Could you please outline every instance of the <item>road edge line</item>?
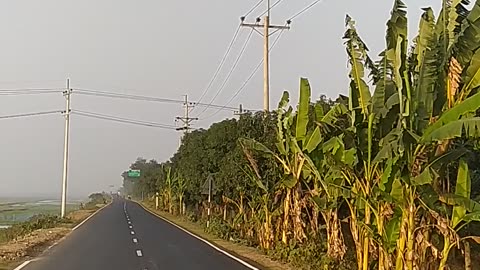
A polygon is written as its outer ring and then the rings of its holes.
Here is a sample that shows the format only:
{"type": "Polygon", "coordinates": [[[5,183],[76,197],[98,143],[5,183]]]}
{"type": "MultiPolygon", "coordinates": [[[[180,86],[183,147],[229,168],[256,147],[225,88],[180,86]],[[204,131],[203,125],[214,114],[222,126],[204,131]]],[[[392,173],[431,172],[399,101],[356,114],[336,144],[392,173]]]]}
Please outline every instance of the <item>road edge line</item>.
{"type": "Polygon", "coordinates": [[[160,215],[147,208],[142,204],[134,201],[131,201],[141,206],[143,209],[157,217],[165,221],[170,224],[186,233],[195,238],[205,243],[216,250],[225,255],[249,268],[253,270],[262,270],[258,268],[239,258],[213,244],[209,241],[195,234],[180,226],[160,215]]]}
{"type": "Polygon", "coordinates": [[[28,260],[24,262],[20,265],[13,270],[20,270],[24,268],[26,266],[32,261],[30,260],[28,260]]]}
{"type": "Polygon", "coordinates": [[[108,206],[112,204],[112,202],[111,202],[107,204],[96,211],[81,222],[73,228],[72,229],[71,231],[75,231],[77,229],[85,223],[91,218],[101,211],[102,210],[108,206]]]}

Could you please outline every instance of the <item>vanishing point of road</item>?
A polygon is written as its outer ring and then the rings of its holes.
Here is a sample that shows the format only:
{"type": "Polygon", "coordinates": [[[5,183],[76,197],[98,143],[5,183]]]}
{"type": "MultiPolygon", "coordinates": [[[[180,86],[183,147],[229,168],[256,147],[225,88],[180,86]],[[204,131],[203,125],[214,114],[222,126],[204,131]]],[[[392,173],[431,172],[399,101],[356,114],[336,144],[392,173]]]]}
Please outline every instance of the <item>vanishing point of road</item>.
{"type": "Polygon", "coordinates": [[[216,249],[204,242],[152,214],[134,202],[116,198],[113,202],[84,223],[59,243],[40,256],[24,266],[21,270],[143,270],[180,270],[184,269],[207,270],[238,270],[257,269],[216,249]]]}

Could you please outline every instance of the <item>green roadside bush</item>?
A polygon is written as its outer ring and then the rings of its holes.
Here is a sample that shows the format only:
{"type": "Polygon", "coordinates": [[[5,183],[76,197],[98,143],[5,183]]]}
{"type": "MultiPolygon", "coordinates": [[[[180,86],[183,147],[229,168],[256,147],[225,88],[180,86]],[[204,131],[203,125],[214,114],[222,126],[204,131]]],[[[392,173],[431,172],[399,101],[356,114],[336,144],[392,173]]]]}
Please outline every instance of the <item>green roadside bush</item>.
{"type": "Polygon", "coordinates": [[[5,243],[26,235],[36,230],[41,229],[48,229],[56,227],[61,224],[70,224],[72,220],[59,218],[58,216],[44,215],[38,215],[34,216],[27,221],[16,224],[8,228],[4,229],[0,229],[0,243],[5,243]]]}

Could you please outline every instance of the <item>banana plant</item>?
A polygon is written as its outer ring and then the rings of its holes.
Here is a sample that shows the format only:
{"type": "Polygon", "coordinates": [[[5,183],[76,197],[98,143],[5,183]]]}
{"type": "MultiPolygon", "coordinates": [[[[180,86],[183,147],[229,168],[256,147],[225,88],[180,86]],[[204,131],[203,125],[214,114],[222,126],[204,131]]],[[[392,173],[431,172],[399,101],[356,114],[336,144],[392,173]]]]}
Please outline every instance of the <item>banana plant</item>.
{"type": "Polygon", "coordinates": [[[247,176],[255,186],[258,193],[251,194],[249,203],[252,209],[252,220],[255,225],[259,242],[262,249],[267,250],[273,248],[276,239],[275,234],[275,230],[272,222],[281,215],[282,208],[275,204],[275,197],[277,193],[277,186],[272,186],[268,187],[262,180],[257,163],[254,159],[250,149],[244,148],[243,150],[250,164],[244,171],[247,176]]]}
{"type": "Polygon", "coordinates": [[[357,244],[357,260],[361,261],[360,269],[368,269],[372,234],[367,231],[373,229],[370,225],[370,214],[374,214],[376,220],[374,228],[381,237],[379,248],[379,269],[388,269],[390,265],[398,269],[413,269],[415,264],[415,239],[418,225],[415,221],[424,209],[419,191],[423,186],[442,179],[436,169],[452,155],[450,141],[456,138],[475,138],[479,136],[479,123],[474,114],[480,104],[475,92],[479,85],[475,78],[480,66],[475,58],[477,48],[472,41],[476,36],[479,5],[479,0],[470,15],[465,16],[465,1],[445,1],[441,17],[436,24],[432,9],[424,10],[415,44],[411,54],[407,57],[407,23],[405,6],[402,1],[396,0],[387,27],[387,49],[380,54],[381,60],[372,67],[366,46],[356,33],[353,21],[347,16],[346,48],[350,57],[351,73],[350,109],[352,113],[352,130],[356,137],[357,153],[364,166],[345,174],[352,187],[354,197],[364,201],[350,200],[349,206],[352,210],[352,221],[359,218],[358,211],[363,214],[362,225],[351,230],[355,238],[363,229],[363,245],[357,244]],[[375,90],[371,98],[365,88],[365,69],[371,70],[375,90]],[[395,245],[390,241],[393,235],[399,235],[395,245]],[[437,66],[444,66],[447,72],[437,66]],[[393,210],[394,214],[384,214],[393,210]],[[392,261],[393,252],[396,258],[392,261]]]}
{"type": "MultiPolygon", "coordinates": [[[[302,183],[309,179],[309,173],[316,173],[311,170],[306,170],[306,163],[310,167],[314,167],[313,161],[305,154],[305,151],[316,148],[319,142],[320,130],[317,126],[313,132],[307,132],[309,116],[311,89],[308,80],[302,78],[300,82],[300,96],[297,114],[293,115],[293,108],[288,106],[289,100],[289,92],[284,92],[277,111],[277,135],[276,150],[269,149],[264,145],[256,141],[248,139],[241,139],[240,142],[244,148],[257,151],[272,158],[278,162],[283,170],[283,174],[281,184],[284,191],[283,206],[282,243],[288,244],[288,237],[291,226],[293,231],[293,236],[296,241],[301,242],[306,238],[304,224],[302,220],[302,208],[303,192],[302,183]]],[[[326,190],[326,186],[321,183],[323,189],[326,190]]],[[[319,174],[315,178],[320,179],[319,174]]]]}
{"type": "Polygon", "coordinates": [[[174,185],[175,181],[172,175],[172,170],[169,166],[166,170],[165,186],[164,187],[162,191],[162,192],[164,199],[164,204],[169,213],[173,213],[173,201],[174,185]]]}
{"type": "Polygon", "coordinates": [[[178,198],[179,210],[180,215],[184,215],[185,213],[184,204],[184,200],[186,189],[187,188],[185,179],[182,176],[178,175],[173,179],[175,180],[174,185],[175,197],[177,197],[178,198]]]}

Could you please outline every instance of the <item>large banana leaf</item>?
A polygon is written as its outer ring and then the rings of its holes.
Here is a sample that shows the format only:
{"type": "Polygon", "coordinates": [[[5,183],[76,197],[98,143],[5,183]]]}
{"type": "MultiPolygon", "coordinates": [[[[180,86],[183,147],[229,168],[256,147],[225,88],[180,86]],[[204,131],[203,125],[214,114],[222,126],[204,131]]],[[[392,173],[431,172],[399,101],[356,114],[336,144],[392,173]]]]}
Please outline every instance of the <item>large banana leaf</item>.
{"type": "MultiPolygon", "coordinates": [[[[395,92],[395,85],[392,80],[393,74],[393,69],[391,61],[386,57],[386,51],[384,51],[379,55],[381,58],[381,60],[377,62],[379,72],[378,79],[375,84],[375,90],[373,95],[371,104],[372,108],[371,111],[376,115],[377,121],[381,116],[382,111],[387,111],[385,103],[395,92]]],[[[382,113],[386,115],[386,112],[382,113]]]]}
{"type": "MultiPolygon", "coordinates": [[[[480,30],[479,26],[480,20],[480,1],[477,0],[475,4],[465,20],[462,29],[453,45],[453,53],[456,58],[460,64],[463,68],[467,68],[472,59],[472,57],[478,49],[478,44],[480,41],[480,30]]],[[[458,3],[458,0],[454,1],[458,3]]],[[[467,77],[472,77],[467,75],[467,77]]]]}
{"type": "Polygon", "coordinates": [[[415,113],[416,117],[413,122],[416,131],[421,134],[428,124],[429,120],[433,115],[433,107],[435,96],[435,87],[438,74],[438,66],[439,62],[437,58],[438,49],[436,45],[437,39],[435,29],[435,17],[431,8],[425,9],[420,22],[419,33],[415,40],[415,45],[412,57],[413,62],[412,64],[414,69],[412,101],[413,105],[412,108],[415,113]]]}
{"type": "MultiPolygon", "coordinates": [[[[469,167],[467,163],[464,159],[461,159],[459,164],[455,194],[465,198],[470,199],[471,189],[471,181],[470,176],[469,167]]],[[[467,211],[464,206],[456,206],[453,208],[452,219],[452,224],[454,228],[461,222],[465,215],[467,211]]]]}
{"type": "Polygon", "coordinates": [[[308,153],[310,153],[315,150],[322,140],[322,136],[319,127],[316,127],[312,134],[309,137],[306,141],[304,148],[308,153]]]}
{"type": "Polygon", "coordinates": [[[389,221],[388,222],[385,227],[385,233],[383,237],[383,241],[386,249],[388,253],[392,253],[395,249],[396,243],[399,238],[400,232],[401,218],[400,216],[396,216],[389,221]]]}
{"type": "Polygon", "coordinates": [[[432,183],[433,179],[432,173],[430,169],[431,168],[426,168],[421,174],[416,177],[412,179],[412,184],[415,186],[419,186],[428,184],[432,183]]]}
{"type": "Polygon", "coordinates": [[[464,135],[468,138],[480,138],[480,117],[471,118],[461,119],[444,125],[426,134],[422,137],[421,141],[426,143],[434,141],[442,141],[461,137],[464,135]]]}
{"type": "Polygon", "coordinates": [[[449,39],[449,47],[454,43],[456,36],[460,33],[462,24],[466,18],[468,14],[468,10],[466,6],[470,5],[470,0],[451,0],[446,3],[450,5],[448,9],[448,20],[447,27],[449,39]]]}
{"type": "Polygon", "coordinates": [[[256,141],[257,140],[241,138],[240,137],[239,141],[242,146],[248,149],[255,150],[265,154],[275,156],[275,153],[267,147],[261,143],[256,141]]]}
{"type": "Polygon", "coordinates": [[[366,63],[371,61],[367,54],[368,49],[358,35],[355,26],[355,22],[347,14],[346,23],[347,30],[344,37],[349,57],[349,61],[351,66],[351,70],[349,75],[351,80],[350,87],[350,110],[360,109],[363,114],[367,114],[371,96],[371,94],[368,86],[364,79],[365,77],[365,69],[366,63]]]}
{"type": "Polygon", "coordinates": [[[343,104],[339,103],[334,105],[320,120],[323,123],[330,124],[328,125],[333,125],[336,120],[342,115],[347,113],[348,112],[348,108],[343,104]]]}
{"type": "MultiPolygon", "coordinates": [[[[477,50],[473,56],[471,62],[470,62],[468,67],[465,72],[465,82],[462,88],[461,92],[463,97],[467,97],[472,91],[474,89],[475,89],[480,86],[480,50],[477,50]]],[[[479,33],[480,35],[480,30],[479,33]]]]}
{"type": "MultiPolygon", "coordinates": [[[[440,135],[437,130],[441,129],[443,134],[447,132],[456,136],[453,137],[460,137],[463,125],[459,126],[461,122],[457,122],[456,124],[452,124],[449,129],[446,129],[445,126],[459,119],[464,115],[474,112],[480,108],[480,93],[477,93],[444,113],[440,117],[435,123],[431,125],[425,130],[422,140],[424,142],[441,139],[440,135]],[[435,132],[436,136],[430,135],[435,132]]],[[[471,121],[463,120],[463,123],[473,124],[476,121],[471,121]]]]}
{"type": "Polygon", "coordinates": [[[314,107],[315,115],[315,120],[318,121],[324,117],[324,111],[322,105],[320,103],[316,103],[314,107]]]}
{"type": "Polygon", "coordinates": [[[393,65],[394,70],[393,73],[393,81],[394,81],[399,95],[400,103],[400,114],[402,115],[406,112],[404,103],[405,97],[410,95],[408,88],[409,86],[409,80],[406,74],[407,60],[408,36],[407,29],[406,5],[400,0],[395,0],[394,6],[391,13],[391,17],[387,24],[386,42],[387,44],[386,56],[393,65]]]}
{"type": "Polygon", "coordinates": [[[289,93],[288,91],[284,91],[281,99],[278,105],[277,116],[277,141],[282,142],[284,141],[283,126],[283,117],[285,113],[285,109],[288,105],[289,101],[289,93]]]}
{"type": "MultiPolygon", "coordinates": [[[[463,86],[460,93],[460,101],[464,98],[468,97],[473,90],[480,86],[480,49],[477,43],[480,43],[480,1],[477,1],[468,15],[463,24],[462,30],[455,42],[454,47],[453,55],[458,61],[460,66],[463,70],[463,86]]],[[[466,17],[463,14],[462,17],[466,17]]]]}
{"type": "Polygon", "coordinates": [[[444,194],[439,197],[439,200],[442,202],[455,207],[460,206],[465,208],[467,212],[472,213],[479,213],[480,211],[480,203],[468,198],[454,194],[444,194]]]}
{"type": "Polygon", "coordinates": [[[304,141],[306,137],[307,131],[307,127],[309,119],[309,112],[310,102],[311,90],[309,82],[306,78],[301,78],[300,85],[300,95],[297,114],[296,134],[295,135],[298,141],[304,141]]]}

